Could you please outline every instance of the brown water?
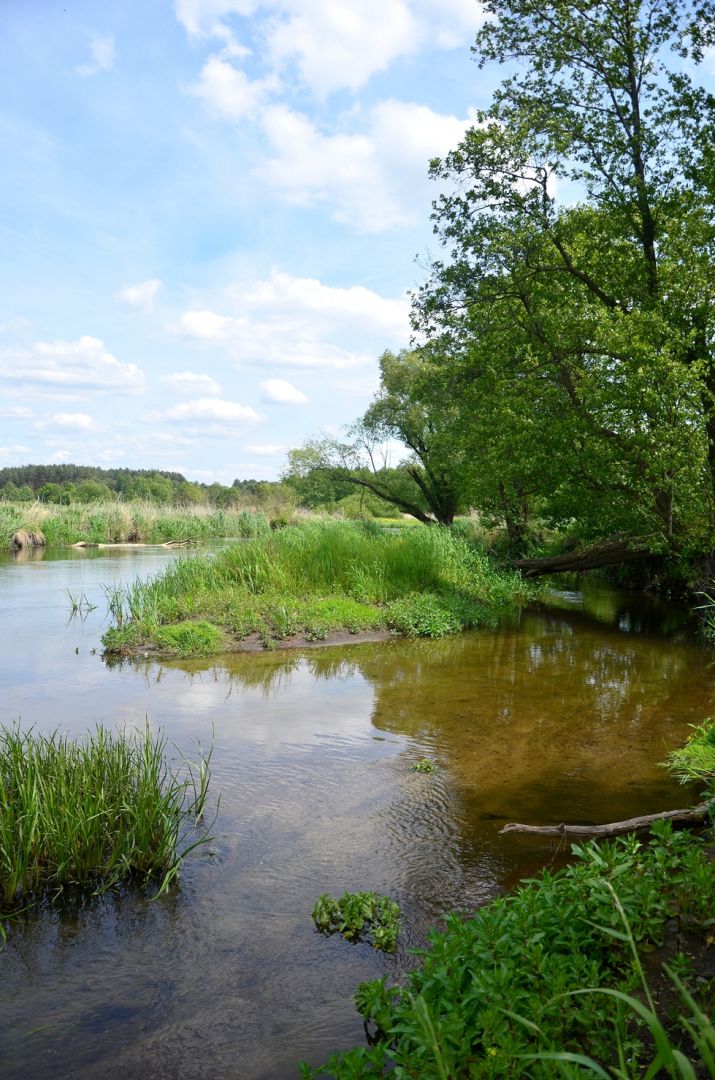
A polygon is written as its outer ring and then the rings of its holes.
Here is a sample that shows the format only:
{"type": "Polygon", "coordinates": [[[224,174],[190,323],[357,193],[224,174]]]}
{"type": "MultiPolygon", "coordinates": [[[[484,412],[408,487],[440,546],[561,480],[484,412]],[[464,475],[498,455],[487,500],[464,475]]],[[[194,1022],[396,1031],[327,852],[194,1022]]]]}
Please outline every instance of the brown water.
{"type": "Polygon", "coordinates": [[[297,1076],[298,1058],[316,1063],[363,1038],[350,998],[358,981],[407,969],[430,927],[449,909],[471,910],[561,855],[556,842],[497,834],[504,821],[606,821],[684,804],[690,797],[670,781],[656,763],[714,708],[715,674],[709,655],[693,642],[680,610],[620,595],[602,586],[558,594],[550,608],[526,612],[496,633],[475,632],[439,642],[405,642],[230,657],[208,662],[106,666],[97,651],[106,607],[101,584],[150,573],[174,555],[139,549],[135,552],[47,553],[37,560],[0,562],[0,673],[4,722],[81,732],[96,723],[161,727],[184,753],[215,738],[213,792],[221,801],[214,845],[188,860],[179,886],[172,894],[152,903],[131,892],[99,900],[77,914],[46,913],[14,926],[0,962],[0,1076],[4,1079],[284,1078],[297,1076]],[[317,894],[363,888],[391,894],[404,911],[400,948],[394,958],[314,932],[309,914],[317,894]],[[69,620],[67,589],[98,604],[85,620],[69,620]],[[410,764],[428,755],[441,766],[434,775],[415,774],[410,764]]]}

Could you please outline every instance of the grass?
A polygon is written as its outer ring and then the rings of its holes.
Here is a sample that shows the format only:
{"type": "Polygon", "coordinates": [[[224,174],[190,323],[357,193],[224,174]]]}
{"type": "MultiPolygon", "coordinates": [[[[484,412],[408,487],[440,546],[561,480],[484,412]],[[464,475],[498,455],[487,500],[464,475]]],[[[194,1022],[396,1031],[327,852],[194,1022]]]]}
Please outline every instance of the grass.
{"type": "Polygon", "coordinates": [[[0,503],[0,546],[9,549],[12,545],[12,536],[19,531],[41,534],[46,544],[53,546],[69,545],[81,542],[94,543],[140,542],[157,543],[187,539],[206,539],[228,537],[253,537],[266,534],[271,529],[264,515],[243,510],[226,510],[203,507],[170,507],[143,501],[123,502],[117,501],[64,506],[38,503],[0,503]]]}
{"type": "Polygon", "coordinates": [[[711,966],[700,975],[696,963],[708,966],[705,946],[712,923],[715,866],[703,841],[661,822],[648,845],[631,836],[604,843],[591,842],[574,848],[578,861],[557,873],[546,871],[511,895],[493,901],[470,918],[449,914],[444,931],[432,933],[430,946],[402,986],[389,986],[384,978],[360,985],[354,1001],[377,1042],[336,1054],[320,1069],[302,1065],[303,1077],[367,1078],[388,1075],[459,1080],[463,1078],[579,1077],[588,1073],[609,1077],[713,1076],[713,1030],[709,1015],[715,987],[711,966]],[[673,1071],[668,1064],[683,1059],[691,1070],[673,1071]],[[670,975],[663,976],[660,961],[667,952],[670,975]]]}
{"type": "Polygon", "coordinates": [[[101,727],[77,741],[56,732],[48,735],[11,728],[0,728],[0,912],[9,913],[49,895],[58,897],[69,889],[101,892],[129,879],[145,884],[153,880],[163,892],[176,877],[184,856],[206,837],[189,838],[204,811],[210,774],[210,754],[194,765],[185,761],[182,773],[171,770],[165,760],[166,739],[152,736],[148,729],[142,734],[113,734],[101,727]]]}
{"type": "Polygon", "coordinates": [[[495,624],[499,615],[528,593],[518,575],[497,571],[484,554],[463,539],[442,528],[409,529],[394,533],[356,523],[329,520],[302,523],[208,556],[181,558],[149,582],[136,582],[109,606],[115,622],[103,638],[107,651],[121,654],[146,643],[162,647],[164,628],[200,621],[215,628],[217,649],[256,633],[267,646],[295,635],[318,641],[333,631],[393,630],[405,634],[436,637],[470,627],[495,624]]]}
{"type": "Polygon", "coordinates": [[[684,746],[671,752],[666,759],[666,766],[677,775],[682,782],[687,782],[693,780],[712,780],[715,776],[715,720],[709,719],[702,724],[695,727],[684,746]]]}

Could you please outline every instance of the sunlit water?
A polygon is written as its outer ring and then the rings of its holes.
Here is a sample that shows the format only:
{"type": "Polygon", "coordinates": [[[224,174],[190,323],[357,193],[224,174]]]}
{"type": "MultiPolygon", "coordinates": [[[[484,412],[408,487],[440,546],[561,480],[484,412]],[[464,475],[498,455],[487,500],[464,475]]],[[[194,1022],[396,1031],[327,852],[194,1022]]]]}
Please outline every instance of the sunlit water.
{"type": "Polygon", "coordinates": [[[178,554],[141,548],[134,552],[48,552],[38,559],[0,561],[0,671],[4,722],[79,733],[96,724],[161,728],[183,754],[214,741],[212,798],[221,797],[214,844],[188,859],[178,889],[155,902],[131,892],[97,901],[79,913],[34,915],[13,928],[0,961],[0,1077],[84,1079],[294,1078],[301,1057],[315,1064],[364,1037],[350,998],[358,981],[408,969],[430,926],[451,909],[470,911],[560,855],[557,842],[498,834],[505,821],[607,821],[680,805],[691,797],[671,782],[657,764],[713,707],[715,677],[708,654],[692,640],[681,611],[593,587],[589,595],[563,589],[549,609],[527,611],[497,632],[474,632],[450,639],[229,656],[217,661],[105,665],[99,641],[107,613],[103,585],[152,573],[178,554]],[[318,893],[370,888],[398,899],[403,913],[400,947],[395,958],[315,932],[309,915],[318,893]],[[68,590],[98,606],[83,619],[70,619],[68,590]],[[440,767],[430,776],[412,772],[411,763],[429,755],[440,767]]]}

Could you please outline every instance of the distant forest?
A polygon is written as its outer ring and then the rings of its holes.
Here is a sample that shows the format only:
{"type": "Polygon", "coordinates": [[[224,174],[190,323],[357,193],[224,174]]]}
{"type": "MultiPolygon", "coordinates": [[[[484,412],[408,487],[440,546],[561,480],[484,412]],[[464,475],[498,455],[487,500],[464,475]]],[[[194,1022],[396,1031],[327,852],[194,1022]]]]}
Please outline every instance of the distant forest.
{"type": "Polygon", "coordinates": [[[23,466],[0,468],[0,499],[7,501],[29,501],[38,499],[44,502],[65,504],[116,499],[146,499],[162,503],[192,503],[224,506],[251,501],[261,503],[274,496],[281,484],[250,479],[234,481],[230,487],[217,483],[206,485],[189,481],[180,473],[171,471],[116,468],[62,464],[38,465],[31,464],[23,466]]]}

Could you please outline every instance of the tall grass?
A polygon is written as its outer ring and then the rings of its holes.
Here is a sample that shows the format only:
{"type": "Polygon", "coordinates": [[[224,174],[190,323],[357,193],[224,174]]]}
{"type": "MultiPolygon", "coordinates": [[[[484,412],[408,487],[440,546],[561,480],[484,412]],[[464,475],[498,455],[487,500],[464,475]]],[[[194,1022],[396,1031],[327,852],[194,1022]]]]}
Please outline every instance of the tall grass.
{"type": "Polygon", "coordinates": [[[270,532],[268,520],[261,514],[245,510],[215,509],[200,506],[166,507],[146,501],[77,504],[65,506],[36,503],[0,503],[0,546],[10,548],[13,534],[19,530],[42,533],[48,545],[68,545],[80,542],[95,543],[138,542],[159,543],[190,538],[201,539],[228,537],[254,537],[270,532]]]}
{"type": "Polygon", "coordinates": [[[159,626],[189,619],[207,619],[239,638],[255,631],[273,640],[300,633],[321,637],[333,629],[360,629],[383,627],[432,636],[495,620],[495,614],[526,592],[519,576],[496,571],[485,555],[463,539],[442,528],[420,528],[391,533],[354,523],[331,520],[306,522],[209,556],[179,559],[154,579],[126,589],[120,610],[114,605],[115,624],[125,632],[105,634],[105,642],[110,649],[141,640],[156,640],[159,626]]]}
{"type": "Polygon", "coordinates": [[[71,886],[100,892],[130,878],[144,883],[155,879],[163,891],[177,875],[184,856],[207,837],[190,835],[204,811],[210,775],[210,753],[196,764],[185,763],[183,773],[170,770],[165,757],[166,742],[162,736],[113,734],[101,726],[76,742],[57,732],[48,735],[12,728],[0,728],[0,909],[9,912],[48,893],[58,895],[71,886]]]}

